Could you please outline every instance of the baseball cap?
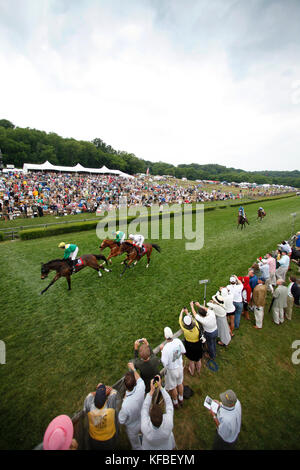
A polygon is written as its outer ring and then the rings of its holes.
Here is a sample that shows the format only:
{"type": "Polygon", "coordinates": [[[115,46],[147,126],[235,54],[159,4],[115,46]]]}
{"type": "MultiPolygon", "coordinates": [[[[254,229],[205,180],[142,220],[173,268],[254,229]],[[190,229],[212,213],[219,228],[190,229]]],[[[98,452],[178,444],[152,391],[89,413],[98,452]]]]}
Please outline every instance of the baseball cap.
{"type": "Polygon", "coordinates": [[[188,326],[191,325],[192,321],[191,317],[190,315],[186,315],[183,320],[184,324],[188,326]]]}
{"type": "Polygon", "coordinates": [[[230,282],[236,282],[236,278],[233,276],[230,277],[230,282]]]}
{"type": "Polygon", "coordinates": [[[96,390],[96,392],[94,402],[95,406],[100,409],[101,408],[102,408],[106,400],[106,388],[104,384],[101,384],[96,390]]]}
{"type": "Polygon", "coordinates": [[[43,444],[43,450],[65,450],[69,449],[72,441],[73,435],[74,430],[72,421],[70,417],[66,415],[59,415],[51,421],[46,430],[44,435],[43,444]]]}
{"type": "Polygon", "coordinates": [[[230,389],[220,394],[220,398],[223,405],[224,404],[226,406],[234,406],[237,400],[236,394],[231,390],[230,389]]]}
{"type": "Polygon", "coordinates": [[[164,329],[164,333],[165,339],[169,339],[173,338],[173,333],[171,329],[172,328],[166,327],[164,329]]]}

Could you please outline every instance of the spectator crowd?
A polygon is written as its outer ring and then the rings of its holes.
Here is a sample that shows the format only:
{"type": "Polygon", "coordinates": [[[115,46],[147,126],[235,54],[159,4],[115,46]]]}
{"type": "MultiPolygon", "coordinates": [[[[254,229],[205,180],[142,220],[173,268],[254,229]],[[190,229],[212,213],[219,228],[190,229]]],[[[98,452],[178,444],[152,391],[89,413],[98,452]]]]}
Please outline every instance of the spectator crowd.
{"type": "MultiPolygon", "coordinates": [[[[217,345],[223,348],[228,348],[235,333],[241,327],[241,318],[254,323],[253,328],[260,331],[263,327],[267,293],[271,295],[270,311],[274,325],[279,326],[286,321],[292,321],[293,307],[300,308],[300,279],[293,275],[289,275],[292,248],[288,242],[283,239],[274,251],[256,259],[245,275],[231,275],[206,305],[191,300],[188,307],[181,308],[178,319],[180,330],[175,335],[169,326],[164,327],[164,342],[157,348],[157,352],[153,351],[146,338],[136,339],[133,348],[134,358],[127,364],[128,370],[120,382],[122,386],[114,388],[101,382],[86,397],[83,404],[83,413],[87,420],[87,448],[98,450],[118,450],[118,441],[121,425],[125,429],[132,450],[173,450],[177,448],[174,433],[174,412],[179,413],[185,402],[191,395],[189,387],[184,385],[184,377],[186,373],[193,377],[201,374],[202,360],[214,363],[217,356],[217,345]],[[183,333],[183,340],[178,338],[183,333]]],[[[238,440],[242,421],[242,406],[235,392],[229,389],[224,391],[209,409],[216,428],[215,440],[212,445],[213,449],[234,449],[238,440]]],[[[55,418],[46,429],[43,442],[38,449],[78,449],[78,443],[74,437],[73,421],[65,414],[55,418]]],[[[298,231],[295,250],[300,250],[300,233],[298,231]]]]}
{"type": "MultiPolygon", "coordinates": [[[[66,215],[98,211],[98,213],[118,207],[120,197],[126,197],[128,205],[143,205],[148,207],[154,204],[161,205],[179,203],[203,202],[241,198],[246,195],[240,190],[236,195],[228,189],[207,191],[196,181],[194,185],[188,184],[184,185],[174,180],[170,183],[157,181],[151,178],[146,179],[142,177],[128,178],[108,174],[98,175],[50,172],[29,172],[27,173],[8,173],[0,175],[0,215],[4,220],[13,219],[17,217],[41,217],[48,214],[61,215],[66,215]]],[[[265,191],[263,195],[271,195],[274,193],[265,191]]]]}

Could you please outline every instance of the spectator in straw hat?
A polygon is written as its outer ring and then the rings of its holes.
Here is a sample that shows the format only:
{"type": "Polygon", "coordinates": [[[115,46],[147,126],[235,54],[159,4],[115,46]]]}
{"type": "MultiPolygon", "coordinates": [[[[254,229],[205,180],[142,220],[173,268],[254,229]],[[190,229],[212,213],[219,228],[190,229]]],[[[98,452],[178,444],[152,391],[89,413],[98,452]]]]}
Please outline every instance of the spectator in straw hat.
{"type": "Polygon", "coordinates": [[[189,361],[188,369],[190,374],[193,376],[196,369],[199,374],[201,369],[201,361],[203,353],[202,342],[200,339],[201,335],[201,331],[197,324],[197,322],[193,316],[188,312],[187,308],[183,308],[179,316],[179,324],[183,332],[184,336],[184,345],[186,350],[185,354],[189,361]]]}
{"type": "Polygon", "coordinates": [[[231,340],[231,336],[229,326],[227,320],[226,311],[224,302],[224,298],[222,296],[219,291],[212,297],[211,302],[206,305],[211,308],[214,312],[216,317],[218,334],[219,339],[218,344],[222,346],[228,346],[231,340]]]}
{"type": "Polygon", "coordinates": [[[66,415],[60,415],[53,419],[48,426],[45,432],[43,442],[43,450],[75,450],[79,447],[77,441],[73,437],[74,430],[72,421],[70,417],[66,415]]]}
{"type": "Polygon", "coordinates": [[[237,442],[241,427],[241,419],[242,415],[241,404],[233,390],[227,390],[220,394],[220,399],[218,411],[215,414],[211,409],[210,412],[215,422],[217,428],[216,431],[216,435],[213,446],[213,450],[233,450],[237,442]]]}
{"type": "Polygon", "coordinates": [[[182,354],[186,354],[186,350],[181,340],[177,338],[173,338],[173,333],[170,327],[164,327],[164,335],[166,340],[165,344],[160,346],[161,354],[161,361],[166,370],[165,371],[165,388],[170,394],[172,398],[174,408],[179,408],[179,405],[183,406],[183,363],[182,354]]]}

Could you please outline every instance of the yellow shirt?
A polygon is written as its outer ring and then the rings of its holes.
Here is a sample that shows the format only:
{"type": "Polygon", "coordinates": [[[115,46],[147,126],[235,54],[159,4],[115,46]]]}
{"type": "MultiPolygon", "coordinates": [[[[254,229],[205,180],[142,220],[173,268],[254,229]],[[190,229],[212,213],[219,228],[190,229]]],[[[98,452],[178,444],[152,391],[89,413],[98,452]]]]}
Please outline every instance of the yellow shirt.
{"type": "Polygon", "coordinates": [[[95,440],[100,441],[106,441],[110,439],[114,436],[116,432],[115,423],[115,409],[103,407],[104,408],[94,410],[89,412],[88,411],[89,429],[89,433],[91,437],[95,440]]]}
{"type": "Polygon", "coordinates": [[[196,325],[194,328],[190,330],[186,328],[182,320],[182,315],[180,315],[179,320],[179,324],[181,328],[183,331],[185,339],[189,342],[198,342],[199,340],[199,330],[196,325]]]}

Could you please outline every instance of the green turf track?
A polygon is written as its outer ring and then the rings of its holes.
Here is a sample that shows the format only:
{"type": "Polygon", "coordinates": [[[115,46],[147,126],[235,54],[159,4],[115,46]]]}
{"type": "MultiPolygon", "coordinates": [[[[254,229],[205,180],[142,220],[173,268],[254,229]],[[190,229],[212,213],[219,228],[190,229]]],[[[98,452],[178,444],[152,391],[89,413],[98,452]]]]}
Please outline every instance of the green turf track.
{"type": "MultiPolygon", "coordinates": [[[[0,338],[6,345],[6,365],[0,365],[1,420],[0,435],[0,449],[30,449],[41,441],[46,427],[52,418],[63,413],[71,416],[82,407],[85,396],[101,381],[111,385],[126,372],[127,361],[133,357],[133,340],[145,336],[154,347],[163,340],[163,327],[168,325],[175,331],[179,329],[178,316],[181,308],[192,300],[203,300],[203,293],[198,284],[199,279],[210,279],[207,298],[216,292],[217,287],[227,284],[230,274],[243,275],[256,258],[273,249],[280,240],[290,236],[292,225],[291,212],[297,212],[296,231],[300,225],[300,197],[264,202],[267,217],[260,223],[256,221],[256,204],[245,207],[251,224],[242,232],[236,228],[237,208],[218,209],[205,214],[205,244],[201,251],[185,251],[185,240],[151,240],[162,247],[161,255],[154,250],[149,270],[145,270],[145,258],[120,280],[120,258],[114,259],[112,271],[99,279],[96,272],[88,268],[72,277],[72,291],[68,293],[66,279],[61,279],[42,296],[38,294],[50,280],[40,280],[40,263],[62,256],[57,246],[60,241],[75,242],[80,246],[80,253],[98,253],[99,241],[93,231],[24,242],[4,242],[0,245],[1,261],[0,265],[1,293],[0,338]]],[[[299,449],[299,411],[300,367],[291,363],[291,343],[300,338],[300,311],[294,308],[293,320],[278,327],[273,324],[266,308],[263,331],[256,331],[243,317],[239,329],[227,350],[218,348],[217,361],[221,369],[215,374],[204,366],[200,378],[186,379],[196,393],[175,416],[174,434],[179,449],[210,449],[215,434],[215,426],[203,403],[206,394],[218,398],[219,393],[228,388],[235,390],[243,406],[243,422],[238,449],[299,449]]],[[[127,442],[123,436],[119,446],[125,449],[127,442]]]]}

